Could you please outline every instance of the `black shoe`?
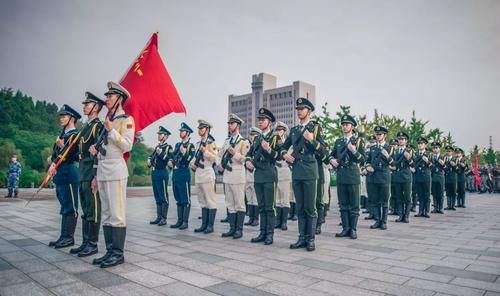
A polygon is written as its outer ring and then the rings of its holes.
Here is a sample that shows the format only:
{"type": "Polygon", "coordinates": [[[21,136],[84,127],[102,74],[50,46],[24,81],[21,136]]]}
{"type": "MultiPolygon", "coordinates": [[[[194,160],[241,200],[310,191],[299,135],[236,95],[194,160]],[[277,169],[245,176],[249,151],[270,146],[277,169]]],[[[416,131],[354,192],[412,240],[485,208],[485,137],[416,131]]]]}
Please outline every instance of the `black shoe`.
{"type": "Polygon", "coordinates": [[[159,223],[161,219],[161,205],[156,204],[158,205],[156,205],[156,210],[157,214],[156,219],[149,222],[150,224],[154,225],[159,223]]]}
{"type": "Polygon", "coordinates": [[[350,233],[350,238],[353,239],[357,239],[357,231],[358,215],[351,215],[349,221],[350,226],[351,230],[350,233]]]}
{"type": "Polygon", "coordinates": [[[240,211],[242,212],[236,212],[235,231],[233,235],[233,239],[240,239],[243,235],[243,222],[245,218],[245,212],[240,211]]]}
{"type": "Polygon", "coordinates": [[[292,249],[306,248],[307,244],[304,236],[299,236],[298,240],[294,244],[290,244],[289,248],[292,249]]]}
{"type": "Polygon", "coordinates": [[[63,226],[61,235],[62,239],[55,243],[54,248],[58,249],[59,248],[63,248],[74,245],[74,234],[77,222],[77,216],[73,215],[63,215],[62,218],[63,223],[62,226],[63,226]]]}
{"type": "Polygon", "coordinates": [[[308,240],[306,244],[306,250],[309,251],[315,251],[315,240],[316,239],[312,238],[308,240]]]}
{"type": "Polygon", "coordinates": [[[379,229],[386,230],[387,228],[387,222],[388,208],[384,207],[382,210],[382,216],[379,229]]]}
{"type": "Polygon", "coordinates": [[[112,247],[111,254],[106,260],[101,263],[100,268],[106,268],[118,265],[124,263],[124,247],[126,232],[126,227],[112,227],[112,236],[111,234],[112,242],[112,247]]]}
{"type": "Polygon", "coordinates": [[[177,222],[175,224],[171,225],[170,224],[170,228],[178,228],[182,225],[183,219],[183,212],[184,214],[183,206],[179,205],[177,205],[177,222]]]}
{"type": "Polygon", "coordinates": [[[78,257],[86,257],[97,253],[98,249],[97,244],[99,235],[100,223],[87,222],[88,224],[88,241],[86,247],[82,251],[78,253],[78,257]]]}
{"type": "Polygon", "coordinates": [[[103,225],[103,232],[105,241],[106,251],[107,249],[106,254],[101,257],[93,259],[92,264],[95,265],[99,265],[103,262],[107,260],[111,255],[112,249],[112,233],[111,226],[107,225],[103,225]]]}
{"type": "Polygon", "coordinates": [[[296,243],[290,245],[290,249],[294,249],[305,248],[307,244],[306,241],[306,227],[307,227],[306,223],[307,223],[305,218],[299,218],[298,221],[298,229],[299,235],[298,239],[296,243]]]}
{"type": "Polygon", "coordinates": [[[168,209],[168,205],[167,203],[163,203],[160,208],[161,209],[160,214],[161,218],[157,225],[159,226],[163,226],[167,224],[166,219],[167,219],[168,209]]]}
{"type": "Polygon", "coordinates": [[[269,245],[273,244],[273,233],[267,233],[265,237],[264,244],[265,245],[269,245]]]}
{"type": "Polygon", "coordinates": [[[336,233],[335,236],[336,237],[345,237],[350,236],[350,232],[351,228],[350,229],[349,212],[347,211],[341,211],[342,230],[340,233],[336,233]]]}
{"type": "Polygon", "coordinates": [[[207,226],[204,232],[205,234],[212,233],[214,230],[214,228],[213,228],[215,220],[217,209],[208,209],[208,221],[207,226]]]}
{"type": "Polygon", "coordinates": [[[97,244],[92,242],[88,242],[86,245],[86,247],[80,252],[79,252],[77,256],[80,257],[85,257],[93,255],[98,253],[98,249],[97,244]]]}
{"type": "Polygon", "coordinates": [[[374,216],[371,212],[367,217],[364,217],[365,220],[374,220],[374,216]]]}
{"type": "Polygon", "coordinates": [[[202,208],[201,211],[201,217],[202,223],[200,227],[195,229],[194,230],[195,233],[202,232],[203,232],[206,230],[208,222],[208,208],[202,208]]]}
{"type": "Polygon", "coordinates": [[[12,196],[12,192],[10,192],[5,196],[3,197],[7,198],[11,198],[12,196]]]}
{"type": "Polygon", "coordinates": [[[252,244],[253,243],[264,242],[266,238],[266,236],[265,232],[260,231],[258,236],[251,239],[252,244]]]}
{"type": "Polygon", "coordinates": [[[16,190],[14,193],[14,198],[17,198],[18,197],[18,193],[16,190]]]}
{"type": "Polygon", "coordinates": [[[375,223],[369,227],[371,228],[369,229],[375,229],[380,228],[381,221],[381,217],[382,213],[381,212],[381,208],[379,207],[373,209],[375,223]]]}
{"type": "Polygon", "coordinates": [[[290,204],[290,210],[288,220],[295,221],[297,220],[296,209],[296,203],[292,202],[290,204]]]}
{"type": "Polygon", "coordinates": [[[235,226],[236,220],[236,213],[229,213],[228,216],[228,220],[230,228],[228,232],[222,233],[221,237],[232,237],[234,234],[236,230],[236,224],[235,226]]]}
{"type": "Polygon", "coordinates": [[[255,209],[253,205],[249,205],[248,208],[248,212],[249,220],[243,224],[247,226],[252,225],[253,221],[254,221],[255,209]]]}
{"type": "Polygon", "coordinates": [[[259,225],[259,217],[258,208],[257,206],[253,206],[255,207],[254,217],[253,218],[253,222],[249,225],[254,227],[259,225]]]}
{"type": "Polygon", "coordinates": [[[286,231],[288,230],[287,223],[289,213],[290,209],[291,208],[285,207],[283,208],[282,209],[281,225],[281,229],[282,231],[286,231]]]}
{"type": "Polygon", "coordinates": [[[281,224],[282,220],[281,218],[283,213],[283,208],[279,207],[280,208],[276,208],[276,220],[277,222],[275,226],[273,227],[276,228],[281,228],[281,224]]]}

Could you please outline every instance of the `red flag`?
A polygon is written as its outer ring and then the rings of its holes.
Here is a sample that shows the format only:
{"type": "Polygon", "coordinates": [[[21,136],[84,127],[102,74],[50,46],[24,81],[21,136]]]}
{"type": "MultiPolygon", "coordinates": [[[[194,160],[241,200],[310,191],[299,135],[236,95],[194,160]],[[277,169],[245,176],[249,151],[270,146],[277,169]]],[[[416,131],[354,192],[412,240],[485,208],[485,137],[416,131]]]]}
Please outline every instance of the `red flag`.
{"type": "Polygon", "coordinates": [[[473,159],[473,169],[475,177],[475,184],[479,186],[481,183],[481,178],[479,173],[478,162],[478,154],[477,145],[474,150],[473,159]]]}
{"type": "Polygon", "coordinates": [[[131,93],[131,98],[126,101],[124,105],[125,112],[134,118],[136,132],[141,131],[148,126],[159,119],[173,112],[178,113],[186,113],[185,107],[158,52],[158,34],[154,33],[146,46],[141,52],[126,73],[120,83],[131,93]]]}

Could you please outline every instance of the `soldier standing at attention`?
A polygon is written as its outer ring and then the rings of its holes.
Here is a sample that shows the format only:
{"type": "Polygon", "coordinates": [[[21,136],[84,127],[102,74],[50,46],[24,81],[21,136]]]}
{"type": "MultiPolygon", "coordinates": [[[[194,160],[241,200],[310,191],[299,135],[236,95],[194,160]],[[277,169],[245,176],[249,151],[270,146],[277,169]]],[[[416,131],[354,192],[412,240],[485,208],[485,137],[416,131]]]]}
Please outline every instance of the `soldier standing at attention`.
{"type": "Polygon", "coordinates": [[[349,115],[344,115],[341,120],[343,136],[336,140],[329,157],[330,164],[337,169],[337,190],[340,214],[342,225],[342,231],[334,236],[339,237],[349,237],[352,239],[357,239],[357,224],[359,215],[360,193],[359,187],[360,183],[360,171],[359,164],[364,161],[364,146],[360,138],[355,137],[353,134],[354,129],[357,125],[356,119],[349,115]]]}
{"type": "Polygon", "coordinates": [[[194,232],[202,232],[206,234],[213,232],[213,227],[217,210],[215,186],[215,172],[212,165],[216,162],[217,152],[217,147],[214,141],[214,138],[210,136],[211,124],[203,120],[198,120],[198,134],[201,138],[195,153],[195,157],[191,160],[190,167],[195,173],[195,181],[197,189],[197,197],[201,208],[202,226],[194,230],[194,232]]]}
{"type": "Polygon", "coordinates": [[[437,142],[432,142],[432,152],[431,156],[432,162],[432,179],[431,190],[433,198],[433,203],[434,209],[430,212],[433,213],[444,214],[443,209],[443,205],[444,171],[445,162],[443,158],[440,154],[441,143],[437,142]]]}
{"type": "MultiPolygon", "coordinates": [[[[315,154],[316,159],[318,167],[318,177],[316,195],[316,205],[317,217],[315,233],[317,235],[321,234],[322,230],[321,227],[325,222],[325,218],[327,214],[326,209],[328,206],[324,204],[325,196],[328,192],[325,188],[325,175],[329,176],[328,169],[326,174],[325,172],[324,165],[328,165],[329,163],[328,149],[326,143],[322,142],[321,145],[325,148],[324,152],[315,154]]],[[[321,139],[325,138],[324,137],[324,132],[320,128],[321,134],[321,139]]],[[[315,121],[314,124],[319,125],[315,121]]],[[[328,197],[327,202],[328,204],[328,197]]]]}
{"type": "Polygon", "coordinates": [[[410,169],[413,162],[413,157],[411,149],[408,148],[407,143],[409,137],[407,133],[401,131],[397,133],[398,143],[398,147],[394,153],[395,159],[393,165],[395,168],[393,175],[394,189],[394,196],[396,200],[396,204],[399,205],[398,212],[400,217],[394,221],[399,222],[409,223],[409,218],[411,206],[412,173],[410,169]]]}
{"type": "MultiPolygon", "coordinates": [[[[400,206],[399,201],[397,198],[396,199],[394,178],[396,167],[393,165],[390,166],[391,174],[391,181],[389,206],[389,210],[388,215],[400,215],[399,211],[401,204],[400,206]]],[[[392,139],[394,140],[389,141],[393,155],[390,156],[394,159],[395,159],[395,152],[397,151],[399,144],[397,139],[392,139]]]]}
{"type": "Polygon", "coordinates": [[[272,123],[276,121],[272,112],[265,108],[260,108],[257,115],[258,123],[261,133],[256,139],[248,151],[246,156],[245,167],[251,171],[255,170],[254,175],[254,185],[257,198],[260,216],[260,231],[258,236],[251,239],[252,243],[262,242],[266,245],[272,244],[276,219],[275,198],[277,178],[277,170],[275,164],[279,154],[275,149],[277,149],[277,136],[273,134],[271,127],[272,123]]]}
{"type": "Polygon", "coordinates": [[[456,161],[453,155],[455,149],[451,145],[445,147],[446,151],[444,173],[445,171],[445,188],[447,200],[447,208],[444,210],[456,210],[455,205],[456,201],[457,181],[457,176],[456,172],[457,166],[456,161]]]}
{"type": "Polygon", "coordinates": [[[367,171],[373,174],[371,180],[373,184],[374,208],[374,215],[375,223],[369,227],[373,229],[379,228],[383,230],[387,229],[388,202],[390,194],[391,176],[389,166],[393,164],[394,160],[391,156],[392,154],[391,148],[385,141],[385,137],[388,131],[385,127],[380,126],[376,126],[374,130],[376,135],[377,144],[371,148],[367,158],[367,171]]]}
{"type": "Polygon", "coordinates": [[[173,169],[172,181],[174,197],[177,204],[177,220],[176,224],[170,226],[170,228],[178,228],[182,230],[188,228],[189,218],[191,203],[191,178],[189,164],[194,156],[195,152],[194,145],[190,141],[190,135],[194,132],[187,124],[183,122],[179,131],[179,135],[181,142],[176,143],[173,154],[173,158],[168,164],[169,167],[173,169]]]}
{"type": "MultiPolygon", "coordinates": [[[[249,219],[244,225],[255,226],[259,226],[259,215],[257,198],[255,193],[254,182],[254,172],[252,171],[246,170],[245,196],[248,205],[247,207],[249,219]]],[[[249,145],[251,146],[257,136],[260,135],[260,130],[256,127],[252,127],[250,130],[249,145]]]]}
{"type": "MultiPolygon", "coordinates": [[[[374,207],[375,207],[374,203],[373,186],[372,177],[373,173],[371,173],[366,170],[366,166],[363,166],[361,171],[365,176],[366,174],[366,185],[367,201],[366,212],[369,215],[364,218],[366,220],[373,220],[374,218],[374,207]]],[[[376,145],[376,139],[374,135],[372,135],[368,137],[368,144],[365,149],[364,153],[365,157],[369,154],[372,147],[376,145]]]]}
{"type": "Polygon", "coordinates": [[[130,93],[120,84],[112,82],[108,82],[108,90],[105,94],[106,97],[105,102],[106,106],[109,111],[108,115],[103,123],[105,129],[103,143],[99,143],[90,147],[90,153],[98,157],[97,177],[93,179],[92,184],[94,192],[98,188],[101,198],[103,230],[107,252],[104,256],[93,260],[93,264],[105,268],[124,263],[124,248],[126,233],[126,205],[128,170],[123,154],[131,151],[133,144],[135,132],[135,126],[133,118],[127,115],[123,109],[123,103],[130,97],[130,93]]]}
{"type": "Polygon", "coordinates": [[[75,141],[78,133],[75,127],[76,123],[82,116],[68,105],[64,104],[59,112],[59,122],[63,129],[60,135],[55,142],[52,155],[48,158],[49,168],[48,173],[53,176],[53,181],[56,186],[56,195],[61,207],[59,212],[62,216],[60,237],[55,241],[49,242],[49,246],[57,248],[62,248],[74,245],[74,234],[77,222],[78,212],[78,189],[79,181],[78,170],[75,164],[78,160],[78,149],[77,144],[73,146],[56,171],[55,165],[72,142],[75,141]]]}
{"type": "Polygon", "coordinates": [[[464,208],[465,208],[465,188],[466,182],[465,173],[468,169],[468,166],[464,158],[463,159],[464,151],[460,148],[456,148],[455,150],[457,170],[457,207],[464,208]]]}
{"type": "Polygon", "coordinates": [[[173,147],[166,142],[171,133],[167,129],[160,125],[158,133],[158,143],[150,157],[148,157],[147,163],[148,167],[152,168],[151,178],[152,180],[152,185],[156,206],[156,211],[157,215],[155,220],[149,222],[151,224],[161,226],[166,225],[166,221],[169,207],[168,188],[169,172],[167,169],[167,163],[173,159],[172,150],[173,152],[173,147]]]}
{"type": "Polygon", "coordinates": [[[17,198],[18,194],[19,178],[20,180],[21,170],[21,165],[17,160],[17,155],[12,155],[11,159],[8,165],[7,173],[8,183],[8,194],[4,197],[9,198],[13,197],[17,198]]]}
{"type": "Polygon", "coordinates": [[[81,207],[83,211],[82,220],[82,232],[83,242],[79,247],[71,249],[69,253],[78,254],[78,257],[84,257],[92,255],[98,252],[97,244],[99,235],[101,216],[101,203],[99,193],[92,190],[92,181],[97,174],[97,159],[91,155],[89,150],[91,145],[94,145],[98,136],[103,129],[103,125],[98,116],[105,102],[90,92],[86,92],[86,98],[83,102],[83,112],[87,117],[87,122],[82,129],[79,141],[79,192],[81,207]]]}
{"type": "Polygon", "coordinates": [[[419,205],[418,214],[414,215],[416,217],[424,217],[429,218],[430,206],[430,197],[431,177],[431,173],[430,168],[432,165],[432,161],[429,157],[426,147],[428,140],[422,136],[417,139],[417,145],[418,151],[415,153],[412,166],[410,169],[414,174],[416,195],[418,197],[418,201],[419,205]]]}
{"type": "Polygon", "coordinates": [[[230,228],[228,232],[223,233],[221,237],[232,237],[237,240],[243,236],[243,225],[246,213],[245,200],[245,184],[246,178],[244,165],[247,153],[250,147],[249,142],[240,135],[240,128],[244,121],[235,114],[230,114],[227,123],[230,136],[226,140],[222,148],[219,152],[219,157],[220,163],[218,166],[218,171],[223,174],[223,182],[225,186],[225,196],[226,206],[228,210],[228,220],[230,228]]]}
{"type": "MultiPolygon", "coordinates": [[[[277,218],[277,222],[275,228],[279,228],[284,231],[288,229],[287,224],[288,216],[290,208],[290,199],[289,201],[291,186],[291,171],[289,165],[285,161],[281,159],[276,161],[276,164],[278,176],[278,180],[276,202],[277,218]]],[[[284,122],[278,121],[276,124],[275,130],[278,136],[277,145],[282,145],[285,141],[287,136],[288,126],[284,122]]]]}
{"type": "Polygon", "coordinates": [[[315,251],[315,238],[317,218],[316,204],[317,192],[317,184],[319,176],[317,159],[316,161],[316,155],[323,156],[327,153],[321,134],[321,129],[319,125],[310,119],[315,107],[307,98],[298,98],[296,101],[296,113],[300,123],[291,129],[289,136],[280,148],[282,157],[292,166],[292,184],[296,202],[298,221],[299,236],[297,242],[290,245],[290,249],[306,248],[307,251],[315,251]],[[292,153],[288,152],[290,147],[292,147],[292,153]]]}

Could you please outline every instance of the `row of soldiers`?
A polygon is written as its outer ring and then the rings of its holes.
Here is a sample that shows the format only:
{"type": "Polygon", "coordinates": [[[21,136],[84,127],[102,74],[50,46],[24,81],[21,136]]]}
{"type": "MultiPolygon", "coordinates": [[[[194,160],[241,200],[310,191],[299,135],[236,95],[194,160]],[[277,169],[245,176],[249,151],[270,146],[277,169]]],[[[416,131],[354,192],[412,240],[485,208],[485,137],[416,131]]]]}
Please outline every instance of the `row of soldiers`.
{"type": "Polygon", "coordinates": [[[92,264],[98,265],[102,268],[110,267],[124,262],[124,248],[126,233],[126,194],[128,171],[124,155],[132,149],[135,128],[133,118],[124,113],[123,103],[130,97],[130,93],[118,83],[108,82],[105,101],[90,92],[86,92],[82,110],[87,119],[80,132],[76,128],[77,121],[82,117],[78,111],[66,104],[59,110],[59,121],[62,128],[60,135],[55,139],[52,155],[48,157],[49,168],[48,172],[56,186],[56,195],[60,204],[61,226],[60,236],[55,240],[48,243],[50,247],[63,248],[74,245],[74,234],[77,223],[79,200],[83,211],[81,218],[83,240],[80,246],[71,249],[69,252],[83,258],[98,253],[97,245],[101,222],[107,251],[103,256],[93,259],[92,264]],[[101,121],[98,116],[104,105],[108,110],[105,120],[101,121]]]}

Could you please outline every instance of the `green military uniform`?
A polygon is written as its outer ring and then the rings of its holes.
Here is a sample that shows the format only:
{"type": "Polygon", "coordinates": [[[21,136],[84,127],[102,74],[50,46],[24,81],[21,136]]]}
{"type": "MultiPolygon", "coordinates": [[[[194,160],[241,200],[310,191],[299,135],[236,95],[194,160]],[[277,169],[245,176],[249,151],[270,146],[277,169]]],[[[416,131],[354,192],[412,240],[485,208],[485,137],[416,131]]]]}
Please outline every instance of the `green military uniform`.
{"type": "MultiPolygon", "coordinates": [[[[327,204],[324,203],[325,187],[325,171],[323,168],[323,164],[328,164],[328,155],[326,149],[324,153],[316,153],[316,159],[318,167],[318,178],[316,194],[316,201],[317,221],[315,233],[320,235],[322,231],[321,227],[325,222],[327,204]]],[[[323,147],[327,147],[326,143],[324,143],[323,138],[324,134],[321,130],[321,136],[320,140],[323,147]]]]}
{"type": "MultiPolygon", "coordinates": [[[[367,199],[366,206],[366,211],[362,213],[367,213],[370,214],[363,219],[367,220],[373,220],[374,218],[374,208],[375,206],[374,201],[373,190],[372,173],[367,171],[365,167],[363,165],[363,169],[362,171],[366,176],[365,180],[366,186],[367,199]]],[[[376,139],[374,135],[372,135],[368,137],[369,145],[365,148],[364,152],[365,158],[367,154],[368,155],[371,149],[376,143],[376,139]]]]}
{"type": "Polygon", "coordinates": [[[456,160],[452,154],[454,152],[454,148],[449,145],[445,147],[447,154],[445,157],[445,165],[444,169],[445,179],[445,188],[447,200],[447,208],[444,210],[455,210],[456,197],[457,185],[457,167],[456,160]]]}
{"type": "MultiPolygon", "coordinates": [[[[94,145],[104,126],[97,116],[86,123],[81,132],[81,136],[79,140],[79,196],[83,213],[82,217],[82,231],[83,243],[77,248],[71,249],[69,253],[76,254],[80,257],[84,257],[89,256],[98,252],[97,245],[99,234],[101,215],[101,203],[98,191],[95,195],[92,191],[91,184],[97,173],[97,158],[92,156],[89,151],[90,146],[94,145]]],[[[86,92],[86,99],[82,104],[95,103],[94,108],[98,106],[99,110],[104,105],[104,101],[89,92],[86,92]]]]}
{"type": "MultiPolygon", "coordinates": [[[[371,177],[374,201],[374,219],[377,221],[369,228],[373,229],[378,228],[385,230],[387,226],[388,202],[390,194],[391,174],[389,166],[393,164],[392,149],[386,142],[382,143],[378,143],[372,147],[371,146],[370,152],[367,157],[367,167],[372,167],[374,171],[371,177]],[[387,157],[382,154],[383,150],[387,151],[388,155],[387,157]]],[[[378,134],[383,133],[387,134],[387,129],[378,125],[374,131],[378,134]]]]}
{"type": "MultiPolygon", "coordinates": [[[[443,214],[443,202],[444,196],[443,197],[444,186],[444,168],[445,164],[442,156],[434,154],[432,154],[432,166],[431,177],[432,175],[431,191],[433,199],[433,203],[434,209],[431,213],[436,213],[443,214]]],[[[431,145],[434,147],[441,147],[441,144],[439,142],[435,142],[431,145]]]]}
{"type": "MultiPolygon", "coordinates": [[[[287,153],[290,147],[294,147],[291,154],[295,159],[292,165],[292,185],[296,201],[296,208],[298,217],[299,239],[295,244],[290,245],[290,249],[305,248],[309,251],[315,250],[315,237],[317,218],[316,204],[317,192],[317,184],[319,176],[319,171],[318,164],[316,157],[323,158],[326,153],[326,147],[321,136],[320,126],[314,120],[309,122],[297,125],[290,130],[290,135],[282,145],[280,149],[282,156],[287,153]],[[308,142],[303,136],[306,129],[314,134],[313,142],[308,142]]],[[[314,106],[310,101],[304,98],[298,98],[296,101],[296,109],[308,108],[309,110],[314,111],[314,106]]]]}
{"type": "MultiPolygon", "coordinates": [[[[352,135],[349,138],[343,137],[336,140],[329,157],[330,161],[336,160],[338,164],[337,169],[337,191],[339,207],[343,231],[336,234],[336,237],[350,237],[353,239],[357,239],[357,224],[359,215],[360,193],[360,169],[359,165],[364,161],[364,146],[361,139],[352,135]],[[350,151],[348,147],[349,144],[355,145],[356,151],[354,152],[350,151]]],[[[344,115],[340,123],[350,123],[354,127],[358,124],[351,115],[344,115]]]]}
{"type": "Polygon", "coordinates": [[[456,160],[457,164],[457,170],[456,168],[457,176],[457,207],[465,208],[465,194],[466,180],[465,173],[468,169],[468,166],[464,158],[463,159],[464,151],[460,148],[456,148],[455,151],[456,153],[460,153],[460,157],[459,155],[456,160]]]}
{"type": "MultiPolygon", "coordinates": [[[[410,168],[413,162],[411,149],[406,146],[399,146],[393,153],[394,162],[393,165],[394,168],[392,180],[394,185],[394,198],[398,207],[399,218],[394,222],[400,222],[409,223],[409,217],[411,205],[412,174],[410,168]],[[408,155],[408,159],[405,155],[406,152],[408,155]]],[[[398,132],[396,137],[409,139],[409,135],[404,132],[398,132]]]]}
{"type": "MultiPolygon", "coordinates": [[[[413,158],[412,166],[415,170],[414,176],[415,182],[415,188],[416,196],[418,199],[419,207],[418,214],[415,215],[415,217],[424,217],[429,218],[430,206],[431,173],[430,168],[432,165],[432,161],[424,146],[422,150],[418,149],[415,154],[413,158]]],[[[428,143],[427,139],[423,137],[419,137],[416,141],[420,144],[426,144],[428,143]]]]}
{"type": "MultiPolygon", "coordinates": [[[[400,205],[399,201],[396,197],[396,191],[395,193],[396,188],[395,181],[394,183],[395,168],[394,166],[390,166],[391,172],[391,187],[390,191],[389,210],[388,215],[399,215],[399,211],[400,205]]],[[[398,146],[398,140],[394,139],[390,141],[390,144],[392,148],[393,154],[394,152],[398,146]]],[[[394,159],[395,159],[395,155],[391,155],[394,159]]]]}
{"type": "MultiPolygon", "coordinates": [[[[257,199],[261,222],[260,223],[260,231],[259,235],[251,240],[251,242],[263,242],[268,245],[273,243],[273,238],[276,221],[275,196],[277,183],[277,170],[275,164],[279,153],[275,150],[277,145],[277,136],[271,131],[263,132],[257,137],[247,153],[246,160],[252,163],[254,167],[254,186],[257,199]],[[265,151],[262,147],[263,141],[269,142],[270,147],[269,151],[265,151]]],[[[276,120],[271,111],[264,108],[260,108],[257,118],[266,118],[273,122],[276,120]]]]}

